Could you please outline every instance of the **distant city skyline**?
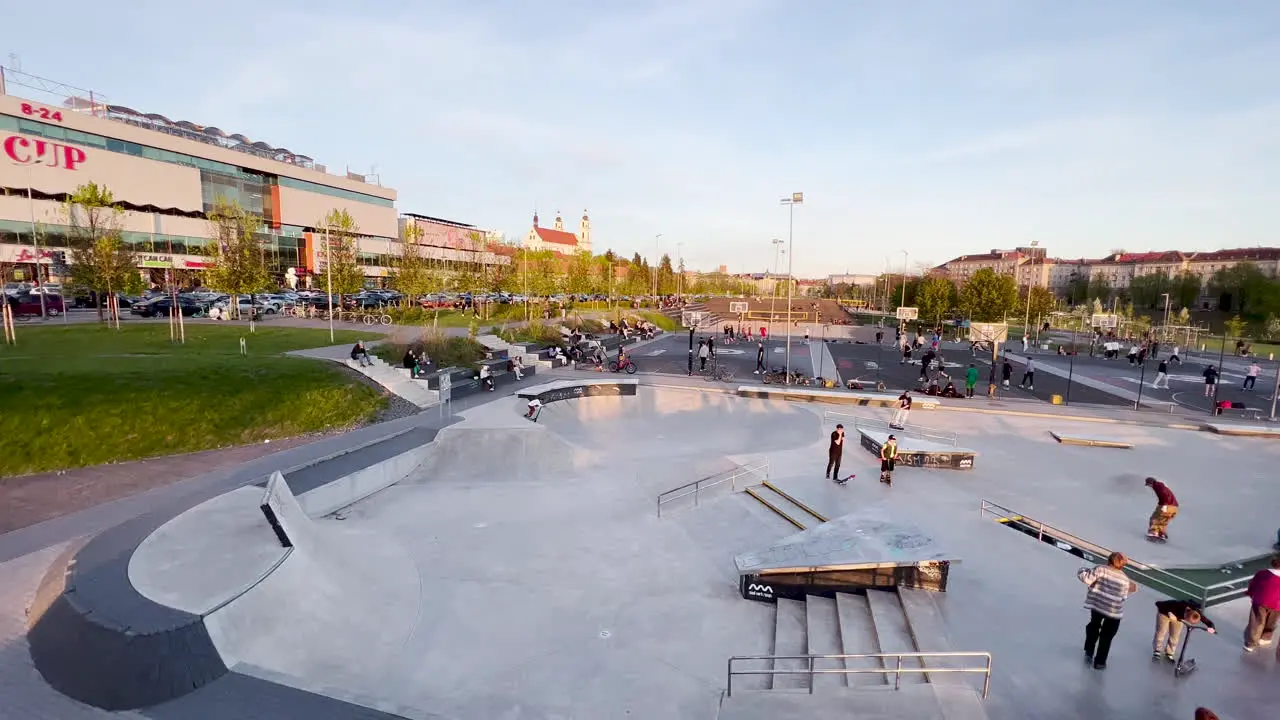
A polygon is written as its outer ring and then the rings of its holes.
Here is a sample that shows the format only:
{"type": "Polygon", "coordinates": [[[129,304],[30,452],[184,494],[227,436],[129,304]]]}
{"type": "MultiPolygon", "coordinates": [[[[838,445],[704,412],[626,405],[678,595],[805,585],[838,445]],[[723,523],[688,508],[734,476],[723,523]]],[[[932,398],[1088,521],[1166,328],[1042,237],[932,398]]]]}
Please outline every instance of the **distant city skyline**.
{"type": "MultiPolygon", "coordinates": [[[[695,0],[603,6],[568,0],[515,7],[495,2],[386,2],[360,7],[330,1],[224,2],[218,12],[141,0],[120,7],[68,0],[58,13],[111,42],[110,64],[97,43],[51,43],[39,33],[11,34],[0,48],[0,63],[13,53],[27,72],[102,92],[114,103],[225,129],[309,154],[328,167],[370,173],[399,192],[398,209],[499,230],[510,240],[527,236],[534,211],[576,218],[589,207],[596,252],[676,256],[679,242],[688,267],[758,273],[774,269],[773,238],[788,239],[788,216],[778,199],[803,190],[806,204],[795,209],[795,274],[869,273],[900,272],[905,249],[911,270],[960,255],[1039,242],[1058,257],[1101,257],[1113,249],[1197,251],[1275,245],[1280,221],[1280,94],[1270,76],[1280,61],[1280,4],[1249,0],[1217,6],[1137,0],[1128,3],[968,2],[783,4],[772,0],[695,0]]],[[[26,4],[7,10],[7,27],[46,25],[48,8],[26,4]]]]}

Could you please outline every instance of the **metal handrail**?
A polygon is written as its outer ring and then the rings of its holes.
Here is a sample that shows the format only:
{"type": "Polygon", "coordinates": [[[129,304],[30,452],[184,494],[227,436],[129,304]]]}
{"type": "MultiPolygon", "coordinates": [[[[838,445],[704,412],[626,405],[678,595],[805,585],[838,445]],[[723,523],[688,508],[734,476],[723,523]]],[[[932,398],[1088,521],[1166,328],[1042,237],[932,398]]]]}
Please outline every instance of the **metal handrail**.
{"type": "Polygon", "coordinates": [[[762,474],[767,481],[769,477],[769,460],[765,458],[742,465],[732,470],[711,475],[663,492],[657,496],[657,516],[661,518],[661,509],[663,504],[692,495],[696,507],[698,505],[699,497],[701,491],[726,482],[731,482],[731,490],[736,491],[736,478],[747,475],[762,474]],[[682,493],[677,495],[673,493],[682,493]]]}
{"type": "Polygon", "coordinates": [[[900,689],[902,673],[984,673],[982,693],[984,699],[988,697],[991,677],[992,657],[991,652],[955,651],[932,652],[808,655],[767,655],[733,656],[728,659],[726,679],[726,697],[732,697],[732,682],[734,676],[759,675],[775,676],[780,675],[808,675],[808,693],[814,692],[814,676],[824,674],[846,675],[859,674],[894,674],[894,690],[900,689]],[[935,668],[919,667],[902,667],[903,658],[921,659],[946,657],[976,657],[985,659],[984,667],[962,668],[935,668]],[[734,670],[735,662],[762,660],[807,660],[807,668],[794,670],[734,670]],[[878,659],[882,667],[856,668],[815,669],[815,660],[841,660],[845,659],[878,659]],[[884,667],[884,659],[896,659],[895,667],[884,667]]]}
{"type": "Polygon", "coordinates": [[[938,429],[925,427],[914,424],[904,429],[891,428],[887,421],[850,414],[826,410],[823,414],[824,423],[834,417],[853,418],[854,429],[858,429],[860,426],[879,431],[889,432],[904,436],[958,446],[958,434],[938,429]]]}
{"type": "MultiPolygon", "coordinates": [[[[1211,600],[1216,601],[1236,595],[1243,595],[1244,589],[1215,595],[1208,594],[1210,590],[1240,582],[1247,583],[1247,579],[1227,581],[1206,587],[1157,567],[1134,560],[1130,558],[1126,569],[1131,569],[1142,578],[1157,585],[1174,596],[1188,594],[1188,589],[1192,589],[1195,595],[1194,599],[1206,607],[1211,600]]],[[[980,509],[980,516],[987,513],[1033,526],[1038,532],[1037,538],[1042,542],[1046,534],[1055,539],[1060,539],[1104,559],[1111,554],[1111,550],[987,500],[982,499],[980,509]]]]}

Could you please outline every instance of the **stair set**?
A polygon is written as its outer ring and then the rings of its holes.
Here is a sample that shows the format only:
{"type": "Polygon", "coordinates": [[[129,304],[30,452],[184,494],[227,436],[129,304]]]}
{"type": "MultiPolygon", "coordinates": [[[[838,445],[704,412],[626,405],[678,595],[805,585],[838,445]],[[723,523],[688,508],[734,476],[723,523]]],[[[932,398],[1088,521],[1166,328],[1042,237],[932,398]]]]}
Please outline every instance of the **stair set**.
{"type": "Polygon", "coordinates": [[[506,351],[509,358],[520,356],[525,367],[537,367],[539,372],[552,369],[552,365],[549,360],[541,359],[536,352],[529,352],[529,346],[522,344],[514,344],[506,342],[495,334],[477,335],[476,341],[491,352],[506,351]]]}
{"type": "Polygon", "coordinates": [[[709,312],[705,303],[699,302],[693,302],[681,307],[666,308],[661,310],[662,313],[673,320],[678,324],[682,321],[682,311],[701,312],[705,313],[702,322],[699,327],[705,329],[719,329],[726,321],[715,313],[709,312]]]}
{"type": "Polygon", "coordinates": [[[421,408],[433,407],[439,403],[439,392],[427,388],[426,380],[413,380],[409,369],[390,365],[383,360],[371,354],[369,357],[373,364],[363,367],[358,361],[349,359],[345,361],[347,366],[375,381],[390,392],[421,408]]]}

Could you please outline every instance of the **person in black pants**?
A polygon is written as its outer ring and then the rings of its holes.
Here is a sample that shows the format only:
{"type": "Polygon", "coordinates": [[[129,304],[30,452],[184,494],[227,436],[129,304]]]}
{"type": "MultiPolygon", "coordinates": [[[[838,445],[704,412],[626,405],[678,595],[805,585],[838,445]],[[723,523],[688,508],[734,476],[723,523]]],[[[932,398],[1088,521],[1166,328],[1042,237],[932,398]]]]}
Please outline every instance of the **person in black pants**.
{"type": "Polygon", "coordinates": [[[765,350],[762,342],[758,342],[757,355],[757,367],[753,372],[756,374],[763,374],[766,372],[765,359],[765,350]]]}
{"type": "Polygon", "coordinates": [[[839,476],[845,432],[842,424],[837,424],[835,430],[831,433],[829,449],[828,462],[826,469],[825,477],[834,480],[838,483],[843,483],[839,476]]]}
{"type": "Polygon", "coordinates": [[[1108,558],[1107,564],[1080,570],[1077,574],[1078,579],[1089,587],[1084,606],[1090,610],[1091,616],[1085,630],[1084,655],[1094,668],[1100,670],[1106,667],[1110,647],[1123,616],[1123,605],[1128,596],[1137,591],[1137,585],[1126,576],[1123,570],[1128,562],[1126,555],[1114,551],[1108,558]]]}

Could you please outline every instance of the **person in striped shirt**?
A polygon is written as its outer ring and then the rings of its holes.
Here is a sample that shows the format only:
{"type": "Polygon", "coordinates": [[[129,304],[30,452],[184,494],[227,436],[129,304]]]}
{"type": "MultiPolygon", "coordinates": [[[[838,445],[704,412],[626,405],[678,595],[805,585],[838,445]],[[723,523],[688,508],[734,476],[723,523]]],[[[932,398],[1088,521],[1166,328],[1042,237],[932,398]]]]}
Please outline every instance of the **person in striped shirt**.
{"type": "Polygon", "coordinates": [[[1091,662],[1094,669],[1105,669],[1111,644],[1121,621],[1124,603],[1128,596],[1137,591],[1137,585],[1122,571],[1128,561],[1121,552],[1113,552],[1108,558],[1107,564],[1079,570],[1076,577],[1088,587],[1084,606],[1091,611],[1091,618],[1086,627],[1084,651],[1087,661],[1091,662]]]}

